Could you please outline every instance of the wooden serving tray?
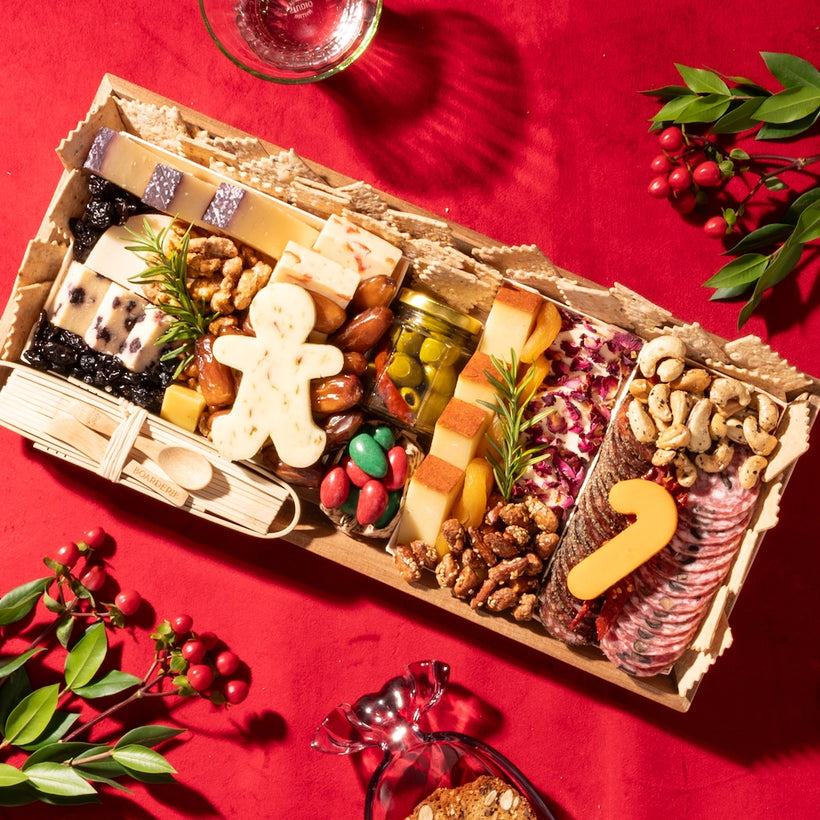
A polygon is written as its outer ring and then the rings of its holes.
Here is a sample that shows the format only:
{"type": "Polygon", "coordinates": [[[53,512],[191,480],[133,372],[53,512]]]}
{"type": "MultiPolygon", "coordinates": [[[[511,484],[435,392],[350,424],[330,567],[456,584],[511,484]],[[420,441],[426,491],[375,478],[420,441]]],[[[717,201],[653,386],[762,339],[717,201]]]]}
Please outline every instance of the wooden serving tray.
{"type": "MultiPolygon", "coordinates": [[[[754,336],[731,343],[677,317],[617,284],[607,288],[555,267],[532,246],[505,248],[494,240],[342,175],[319,164],[304,159],[305,169],[320,179],[321,196],[313,200],[310,181],[288,196],[292,203],[319,217],[357,207],[350,191],[370,192],[395,213],[399,225],[404,215],[446,235],[445,242],[466,259],[476,258],[496,264],[502,276],[535,288],[572,309],[649,339],[669,331],[682,337],[708,368],[741,378],[778,398],[786,406],[781,431],[781,455],[776,474],[764,487],[756,511],[730,575],[717,594],[696,641],[668,674],[640,680],[618,670],[594,647],[572,648],[549,636],[537,621],[522,625],[507,618],[478,613],[437,585],[431,572],[421,584],[409,585],[401,580],[382,541],[358,541],[337,530],[315,505],[294,499],[290,513],[299,522],[278,531],[279,521],[263,532],[245,528],[252,535],[277,538],[282,531],[288,541],[454,615],[672,709],[686,712],[706,671],[732,642],[728,617],[765,532],[776,524],[780,499],[798,457],[807,449],[809,432],[820,410],[820,381],[797,371],[754,336]],[[329,189],[340,189],[337,204],[327,194],[329,189]]],[[[57,150],[66,168],[36,237],[31,241],[0,323],[1,362],[9,366],[0,368],[0,403],[17,404],[29,378],[72,396],[101,402],[84,387],[48,373],[31,376],[19,360],[31,331],[65,260],[71,237],[67,221],[82,211],[81,165],[99,126],[126,130],[152,142],[152,138],[123,109],[133,101],[170,113],[184,131],[175,149],[189,160],[206,165],[237,159],[220,145],[237,145],[246,140],[276,158],[284,150],[112,75],[105,75],[86,117],[57,150]]],[[[11,423],[1,414],[2,423],[56,456],[94,470],[94,465],[55,447],[22,421],[11,423]]],[[[239,181],[266,191],[264,184],[244,177],[239,181]]],[[[288,490],[276,490],[281,505],[288,501],[288,490]]],[[[216,516],[204,515],[224,525],[244,529],[216,516]]],[[[174,438],[175,433],[166,429],[158,435],[174,438]]],[[[482,319],[485,313],[480,306],[473,312],[482,319]]],[[[209,443],[187,442],[211,450],[209,443]]],[[[130,482],[134,489],[146,492],[145,488],[130,482]]],[[[159,419],[150,422],[163,428],[159,419]]]]}

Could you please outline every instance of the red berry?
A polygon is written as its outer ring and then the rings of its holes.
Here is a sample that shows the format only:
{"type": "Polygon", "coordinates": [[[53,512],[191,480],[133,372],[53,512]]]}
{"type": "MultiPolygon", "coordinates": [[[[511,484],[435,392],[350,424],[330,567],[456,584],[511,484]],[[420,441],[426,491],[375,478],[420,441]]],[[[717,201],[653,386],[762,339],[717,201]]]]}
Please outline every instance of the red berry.
{"type": "Polygon", "coordinates": [[[201,664],[205,657],[207,649],[204,643],[201,640],[193,639],[186,642],[181,649],[182,656],[191,664],[201,664]]]}
{"type": "Polygon", "coordinates": [[[671,199],[672,206],[679,214],[689,214],[694,210],[697,204],[697,198],[692,190],[686,190],[678,193],[671,199]]]}
{"type": "Polygon", "coordinates": [[[97,564],[90,567],[80,578],[80,583],[90,591],[95,592],[100,590],[104,584],[106,577],[106,572],[103,566],[97,564]]]}
{"type": "Polygon", "coordinates": [[[676,151],[683,147],[684,143],[684,139],[683,134],[680,128],[674,126],[670,126],[663,130],[658,137],[658,141],[661,147],[668,151],[676,151]]]}
{"type": "Polygon", "coordinates": [[[674,168],[674,164],[670,158],[665,154],[660,154],[654,158],[650,164],[650,167],[653,172],[657,174],[666,174],[674,168]]]}
{"type": "Polygon", "coordinates": [[[69,542],[59,547],[55,555],[55,560],[67,568],[72,568],[80,558],[80,551],[75,542],[69,542]]]}
{"type": "Polygon", "coordinates": [[[190,615],[182,614],[171,619],[170,624],[173,631],[176,635],[183,635],[189,633],[193,625],[193,619],[190,615]]]}
{"type": "Polygon", "coordinates": [[[671,187],[666,177],[664,176],[656,176],[650,183],[648,187],[648,193],[655,198],[667,198],[671,192],[671,187]]]}
{"type": "Polygon", "coordinates": [[[103,528],[98,526],[89,530],[84,534],[82,539],[92,550],[101,547],[105,539],[106,534],[103,528]]]}
{"type": "Polygon", "coordinates": [[[216,634],[210,631],[206,631],[198,634],[197,637],[205,646],[208,651],[212,650],[218,642],[218,638],[216,634]]]}
{"type": "Polygon", "coordinates": [[[711,218],[704,224],[703,229],[707,236],[715,238],[719,238],[725,236],[727,231],[727,223],[724,217],[720,216],[716,216],[711,218]]]}
{"type": "Polygon", "coordinates": [[[691,184],[691,176],[689,170],[684,166],[679,166],[670,172],[667,178],[670,186],[673,190],[678,191],[686,190],[691,184]]]}
{"type": "Polygon", "coordinates": [[[195,664],[189,668],[186,675],[188,682],[195,691],[199,692],[203,692],[209,688],[213,682],[214,674],[211,668],[204,664],[195,664]]]}
{"type": "Polygon", "coordinates": [[[239,658],[235,653],[228,651],[223,651],[215,658],[215,665],[219,673],[224,676],[229,676],[235,672],[239,665],[239,658]]]}
{"type": "Polygon", "coordinates": [[[224,694],[227,701],[232,704],[238,704],[245,700],[248,694],[249,689],[248,684],[240,680],[232,680],[227,683],[224,688],[224,694]]]}
{"type": "Polygon", "coordinates": [[[115,597],[114,603],[124,616],[130,616],[136,613],[142,601],[140,593],[135,590],[124,590],[115,597]]]}
{"type": "Polygon", "coordinates": [[[715,187],[721,185],[722,179],[720,169],[716,162],[708,160],[696,166],[693,172],[693,178],[696,183],[703,187],[715,187]]]}

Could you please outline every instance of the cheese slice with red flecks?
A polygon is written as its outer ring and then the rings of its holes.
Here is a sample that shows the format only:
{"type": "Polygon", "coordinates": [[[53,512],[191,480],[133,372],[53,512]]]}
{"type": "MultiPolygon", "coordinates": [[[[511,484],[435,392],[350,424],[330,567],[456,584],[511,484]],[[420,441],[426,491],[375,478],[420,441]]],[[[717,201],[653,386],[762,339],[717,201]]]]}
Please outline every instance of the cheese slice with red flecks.
{"type": "Polygon", "coordinates": [[[364,229],[343,217],[332,214],[322,228],[314,244],[313,249],[346,268],[355,270],[363,280],[377,275],[384,275],[389,277],[393,274],[402,255],[400,250],[382,238],[364,229]]]}
{"type": "Polygon", "coordinates": [[[360,281],[360,275],[353,269],[344,267],[338,263],[311,249],[294,242],[288,242],[271,275],[271,280],[275,282],[288,282],[326,297],[344,309],[352,298],[360,281]]]}

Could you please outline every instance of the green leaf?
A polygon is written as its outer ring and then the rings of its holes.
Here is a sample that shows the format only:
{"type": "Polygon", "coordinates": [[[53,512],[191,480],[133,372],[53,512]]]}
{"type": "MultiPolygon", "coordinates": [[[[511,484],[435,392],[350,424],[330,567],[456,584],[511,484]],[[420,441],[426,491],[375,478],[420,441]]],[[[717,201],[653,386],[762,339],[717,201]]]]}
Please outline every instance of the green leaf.
{"type": "Polygon", "coordinates": [[[763,97],[745,101],[739,105],[732,107],[716,121],[711,130],[717,134],[734,134],[760,127],[760,122],[752,116],[761,105],[763,97]]]}
{"type": "Polygon", "coordinates": [[[33,647],[8,661],[0,663],[0,679],[10,676],[15,671],[24,665],[28,659],[41,652],[45,651],[45,647],[33,647]]]}
{"type": "Polygon", "coordinates": [[[27,783],[0,789],[0,807],[16,807],[30,804],[41,799],[39,794],[27,783]]]}
{"type": "Polygon", "coordinates": [[[142,679],[134,675],[117,670],[112,670],[97,682],[85,686],[73,688],[73,692],[84,699],[93,699],[117,694],[125,690],[141,684],[142,679]]]}
{"type": "Polygon", "coordinates": [[[5,594],[0,600],[0,626],[17,622],[27,615],[35,605],[52,580],[51,576],[34,580],[19,586],[5,594]]]}
{"type": "Polygon", "coordinates": [[[115,748],[112,756],[114,760],[129,770],[149,774],[173,774],[177,772],[161,754],[149,748],[136,744],[115,748]]]}
{"type": "Polygon", "coordinates": [[[729,288],[719,288],[709,297],[709,301],[730,301],[745,296],[751,286],[747,284],[729,288]]]}
{"type": "Polygon", "coordinates": [[[758,279],[752,296],[744,306],[740,313],[738,323],[738,329],[742,328],[759,305],[766,290],[770,289],[787,277],[792,271],[802,256],[803,250],[803,244],[791,244],[791,237],[781,248],[762,276],[758,279]]]}
{"type": "Polygon", "coordinates": [[[674,98],[670,100],[664,105],[659,110],[652,118],[652,121],[657,123],[671,121],[676,121],[678,117],[685,111],[688,106],[698,101],[697,95],[689,94],[674,98]]]}
{"type": "Polygon", "coordinates": [[[42,597],[45,605],[48,610],[55,613],[59,613],[65,611],[65,605],[61,603],[50,595],[48,592],[44,592],[42,597]]]}
{"type": "Polygon", "coordinates": [[[781,220],[785,223],[796,224],[801,213],[810,206],[816,203],[820,203],[820,187],[815,187],[798,196],[784,214],[781,220]]]}
{"type": "MultiPolygon", "coordinates": [[[[75,771],[87,780],[104,785],[106,785],[114,789],[129,794],[133,794],[132,790],[113,779],[102,774],[92,764],[88,766],[74,766],[75,771]]],[[[116,776],[121,776],[127,773],[120,766],[120,770],[116,776]]]]}
{"type": "Polygon", "coordinates": [[[783,53],[767,52],[761,52],[761,56],[772,75],[786,88],[805,86],[813,86],[820,89],[820,71],[810,63],[796,56],[783,53]]]}
{"type": "Polygon", "coordinates": [[[9,715],[14,707],[21,702],[23,698],[31,692],[31,687],[28,676],[23,666],[8,677],[2,687],[0,687],[0,735],[3,735],[3,728],[9,715]]]}
{"type": "Polygon", "coordinates": [[[704,283],[704,287],[719,288],[727,288],[746,285],[759,279],[765,270],[769,262],[769,257],[759,254],[746,254],[724,265],[717,273],[704,283]]]}
{"type": "Polygon", "coordinates": [[[640,91],[639,93],[646,96],[650,96],[659,99],[664,99],[668,100],[680,95],[688,93],[688,89],[684,86],[678,85],[668,85],[658,88],[640,91]]]}
{"type": "Polygon", "coordinates": [[[744,161],[750,159],[750,155],[745,151],[741,149],[737,148],[733,148],[729,153],[729,157],[734,160],[739,160],[744,161]]]}
{"type": "Polygon", "coordinates": [[[762,122],[778,124],[792,123],[803,118],[811,115],[820,108],[820,87],[793,87],[780,92],[764,100],[752,117],[762,122]]]}
{"type": "Polygon", "coordinates": [[[17,785],[26,782],[28,778],[24,772],[14,766],[0,762],[0,788],[17,785]]]}
{"type": "Polygon", "coordinates": [[[758,140],[765,140],[770,141],[782,139],[788,139],[798,135],[804,132],[813,126],[820,116],[820,109],[815,113],[789,124],[780,124],[764,123],[761,129],[757,133],[755,138],[758,140]]]}
{"type": "Polygon", "coordinates": [[[72,769],[59,763],[43,762],[26,769],[26,773],[31,783],[37,790],[48,794],[66,796],[74,796],[96,794],[96,789],[92,786],[72,769]]]}
{"type": "Polygon", "coordinates": [[[767,190],[774,191],[780,191],[787,190],[789,186],[784,181],[778,177],[769,177],[764,180],[764,185],[767,190]]]}
{"type": "Polygon", "coordinates": [[[33,691],[27,696],[12,710],[7,719],[4,733],[7,741],[21,746],[32,742],[38,738],[49,724],[56,710],[59,692],[59,684],[54,684],[33,691]]]}
{"type": "Polygon", "coordinates": [[[85,742],[74,741],[70,742],[55,742],[42,747],[28,756],[22,767],[25,771],[29,766],[44,762],[56,762],[61,763],[91,748],[95,748],[95,744],[85,742]]]}
{"type": "Polygon", "coordinates": [[[731,105],[731,100],[727,97],[710,94],[697,99],[689,105],[675,118],[675,122],[682,124],[691,123],[711,123],[719,119],[731,105]]]}
{"type": "Polygon", "coordinates": [[[70,641],[71,635],[74,629],[75,619],[70,615],[66,615],[58,619],[55,633],[58,640],[62,647],[67,649],[70,641]]]}
{"type": "Polygon", "coordinates": [[[104,660],[107,653],[107,637],[105,626],[101,621],[89,627],[68,655],[65,662],[65,678],[66,686],[73,691],[76,688],[81,688],[90,682],[99,669],[104,660]]]}
{"type": "Polygon", "coordinates": [[[792,237],[792,241],[798,243],[807,243],[820,238],[820,203],[814,203],[804,209],[799,218],[794,233],[792,237]]]}
{"type": "Polygon", "coordinates": [[[726,95],[730,95],[730,90],[726,83],[715,72],[705,69],[701,69],[689,67],[679,64],[674,64],[679,72],[687,87],[696,93],[726,95]]]}
{"type": "Polygon", "coordinates": [[[153,747],[164,741],[177,736],[186,730],[160,725],[145,725],[147,726],[138,727],[129,731],[117,742],[116,747],[138,744],[144,746],[153,747]]]}
{"type": "Polygon", "coordinates": [[[50,722],[36,740],[30,743],[20,744],[22,748],[28,751],[37,750],[60,740],[76,722],[79,718],[79,713],[72,713],[56,711],[50,722]]]}
{"type": "Polygon", "coordinates": [[[751,232],[738,241],[727,253],[735,255],[753,250],[757,250],[770,247],[781,242],[786,239],[793,229],[793,225],[784,223],[770,223],[751,232]]]}

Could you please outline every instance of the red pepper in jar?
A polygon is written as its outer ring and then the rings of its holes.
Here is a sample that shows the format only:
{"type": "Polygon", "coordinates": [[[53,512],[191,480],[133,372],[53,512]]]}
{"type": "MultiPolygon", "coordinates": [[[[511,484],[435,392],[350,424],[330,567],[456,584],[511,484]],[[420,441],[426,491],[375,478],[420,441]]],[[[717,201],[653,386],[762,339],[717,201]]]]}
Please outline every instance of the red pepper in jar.
{"type": "Polygon", "coordinates": [[[382,399],[389,414],[405,424],[412,425],[414,421],[414,415],[411,409],[387,373],[387,366],[388,358],[386,350],[382,349],[376,354],[374,361],[376,372],[375,382],[377,391],[382,399]]]}

